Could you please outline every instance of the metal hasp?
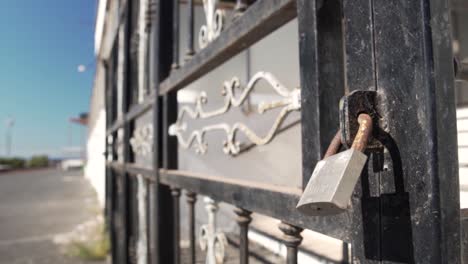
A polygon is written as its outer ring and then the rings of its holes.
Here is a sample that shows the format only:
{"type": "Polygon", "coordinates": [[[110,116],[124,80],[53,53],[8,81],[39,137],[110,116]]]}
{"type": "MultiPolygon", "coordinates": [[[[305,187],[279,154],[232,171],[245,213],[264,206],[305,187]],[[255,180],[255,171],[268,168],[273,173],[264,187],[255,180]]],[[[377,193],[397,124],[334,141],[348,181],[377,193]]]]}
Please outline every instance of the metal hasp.
{"type": "Polygon", "coordinates": [[[335,142],[338,137],[335,138],[329,146],[335,151],[328,151],[324,159],[318,162],[302,196],[296,208],[301,212],[308,215],[331,215],[341,213],[347,208],[356,184],[367,161],[367,155],[362,152],[367,148],[367,144],[372,132],[372,118],[367,113],[361,113],[357,120],[359,127],[351,148],[338,154],[332,155],[337,149],[335,142]]]}
{"type": "MultiPolygon", "coordinates": [[[[369,114],[373,121],[374,128],[378,124],[377,119],[379,116],[375,109],[376,91],[355,90],[342,98],[339,105],[340,117],[340,123],[342,142],[347,148],[350,148],[357,133],[360,125],[358,122],[358,114],[365,113],[369,114]]],[[[371,137],[367,145],[367,149],[378,149],[383,147],[381,143],[373,137],[371,137]]],[[[374,133],[378,130],[374,129],[374,133]]]]}

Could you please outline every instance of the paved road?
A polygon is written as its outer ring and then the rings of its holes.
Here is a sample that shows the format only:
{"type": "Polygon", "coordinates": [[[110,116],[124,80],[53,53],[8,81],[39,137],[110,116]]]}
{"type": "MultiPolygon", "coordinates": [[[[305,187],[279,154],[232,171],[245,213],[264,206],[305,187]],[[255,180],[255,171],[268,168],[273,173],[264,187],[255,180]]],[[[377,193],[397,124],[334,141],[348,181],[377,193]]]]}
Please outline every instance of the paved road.
{"type": "Polygon", "coordinates": [[[57,170],[39,170],[26,172],[13,172],[0,175],[0,264],[13,264],[26,263],[36,264],[49,263],[53,264],[70,263],[84,263],[78,260],[65,257],[59,250],[59,246],[52,241],[55,236],[69,232],[77,225],[86,221],[96,215],[97,203],[94,192],[89,184],[79,171],[65,173],[57,170]]]}

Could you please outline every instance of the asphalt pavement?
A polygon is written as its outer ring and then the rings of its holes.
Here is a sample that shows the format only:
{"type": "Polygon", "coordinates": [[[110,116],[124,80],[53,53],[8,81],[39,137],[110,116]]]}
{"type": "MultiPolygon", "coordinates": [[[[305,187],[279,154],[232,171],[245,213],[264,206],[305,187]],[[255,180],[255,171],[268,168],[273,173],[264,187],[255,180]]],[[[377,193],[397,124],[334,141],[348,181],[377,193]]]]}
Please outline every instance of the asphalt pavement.
{"type": "Polygon", "coordinates": [[[63,252],[63,248],[53,240],[57,237],[70,232],[78,225],[95,217],[99,210],[95,193],[90,185],[82,175],[81,171],[64,172],[53,169],[0,173],[0,264],[37,264],[86,263],[84,261],[66,256],[63,252]]]}

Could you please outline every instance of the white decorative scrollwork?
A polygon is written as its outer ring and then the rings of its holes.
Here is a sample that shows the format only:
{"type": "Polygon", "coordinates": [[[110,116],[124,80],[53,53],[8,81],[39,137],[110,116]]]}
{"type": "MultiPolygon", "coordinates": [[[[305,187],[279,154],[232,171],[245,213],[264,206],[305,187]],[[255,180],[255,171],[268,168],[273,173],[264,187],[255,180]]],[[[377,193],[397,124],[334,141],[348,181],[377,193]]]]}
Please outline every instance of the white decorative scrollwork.
{"type": "Polygon", "coordinates": [[[235,155],[240,152],[240,144],[236,139],[236,133],[239,131],[243,132],[251,142],[257,145],[264,145],[268,143],[272,140],[282,123],[290,112],[300,110],[301,106],[300,89],[289,90],[276,79],[271,73],[265,72],[257,72],[251,79],[245,87],[241,87],[239,79],[235,77],[230,81],[224,82],[222,94],[225,97],[223,106],[218,109],[211,111],[205,111],[202,106],[208,102],[206,92],[203,92],[197,97],[196,102],[195,109],[186,106],[181,109],[177,121],[169,127],[169,135],[176,136],[181,147],[188,149],[195,142],[196,153],[205,153],[207,149],[207,145],[204,141],[204,136],[207,132],[215,130],[221,130],[225,131],[227,137],[223,144],[223,153],[235,155]],[[187,131],[187,124],[182,120],[186,114],[192,119],[205,119],[224,114],[232,107],[239,107],[246,100],[256,84],[259,80],[265,80],[275,91],[279,95],[284,98],[280,100],[269,102],[261,102],[258,106],[257,110],[261,115],[269,110],[281,107],[282,108],[271,128],[265,136],[259,136],[252,130],[244,124],[238,122],[231,125],[223,123],[206,126],[198,130],[192,131],[186,140],[181,133],[187,131]],[[233,89],[241,89],[241,94],[237,99],[233,89]]]}
{"type": "Polygon", "coordinates": [[[203,251],[207,251],[205,263],[208,264],[218,264],[223,263],[225,255],[225,247],[227,244],[227,240],[225,236],[222,232],[217,232],[216,221],[216,213],[218,210],[218,206],[216,202],[210,198],[205,197],[204,201],[206,204],[206,209],[208,213],[208,225],[203,225],[200,229],[200,236],[199,240],[200,246],[203,251]]]}
{"type": "Polygon", "coordinates": [[[153,136],[153,128],[152,124],[148,124],[143,126],[136,129],[135,130],[133,136],[130,140],[130,144],[134,152],[140,155],[145,156],[151,153],[152,152],[153,136]]]}
{"type": "Polygon", "coordinates": [[[199,45],[201,49],[205,48],[207,45],[220,35],[224,22],[224,11],[215,8],[217,7],[218,0],[203,0],[204,11],[206,18],[206,24],[201,27],[199,34],[199,45]]]}

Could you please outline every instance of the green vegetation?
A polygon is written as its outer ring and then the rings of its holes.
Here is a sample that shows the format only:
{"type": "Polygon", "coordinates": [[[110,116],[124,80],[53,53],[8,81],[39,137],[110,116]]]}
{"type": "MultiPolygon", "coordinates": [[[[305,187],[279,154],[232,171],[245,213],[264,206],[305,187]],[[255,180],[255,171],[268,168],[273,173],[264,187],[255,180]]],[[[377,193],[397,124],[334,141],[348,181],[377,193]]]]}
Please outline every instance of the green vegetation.
{"type": "Polygon", "coordinates": [[[103,238],[99,240],[95,241],[85,242],[74,242],[70,245],[69,254],[74,257],[77,257],[84,260],[91,260],[96,261],[101,260],[105,260],[108,254],[110,247],[110,243],[108,238],[103,238]]]}
{"type": "Polygon", "coordinates": [[[44,155],[37,155],[39,156],[35,156],[31,157],[31,158],[28,163],[28,167],[37,168],[42,167],[46,167],[49,165],[49,161],[48,156],[44,155]]]}
{"type": "Polygon", "coordinates": [[[38,155],[32,157],[28,160],[23,158],[15,157],[0,157],[0,165],[4,165],[9,167],[9,169],[18,169],[30,167],[33,168],[49,167],[49,160],[48,156],[44,155],[38,155]]]}
{"type": "Polygon", "coordinates": [[[4,158],[0,157],[0,165],[4,165],[8,166],[12,169],[24,168],[26,165],[26,160],[22,158],[15,157],[11,158],[4,158]]]}
{"type": "Polygon", "coordinates": [[[110,248],[110,241],[108,237],[108,233],[104,230],[103,225],[98,229],[102,229],[97,232],[97,237],[93,237],[92,239],[88,239],[85,241],[81,240],[79,241],[77,240],[73,241],[68,245],[67,254],[73,257],[79,258],[83,260],[88,260],[94,261],[105,260],[109,252],[110,248]]]}

